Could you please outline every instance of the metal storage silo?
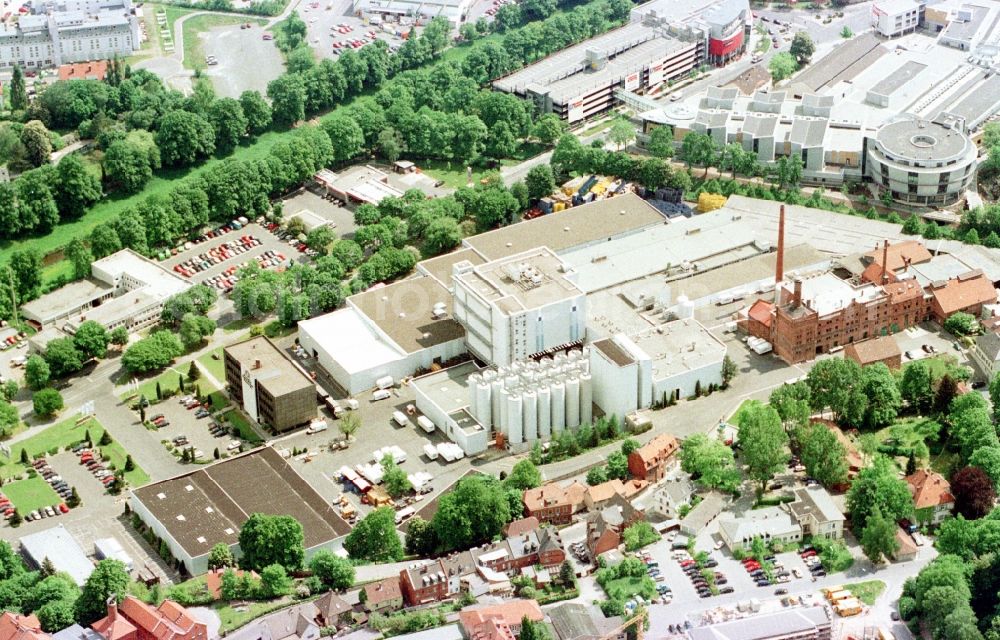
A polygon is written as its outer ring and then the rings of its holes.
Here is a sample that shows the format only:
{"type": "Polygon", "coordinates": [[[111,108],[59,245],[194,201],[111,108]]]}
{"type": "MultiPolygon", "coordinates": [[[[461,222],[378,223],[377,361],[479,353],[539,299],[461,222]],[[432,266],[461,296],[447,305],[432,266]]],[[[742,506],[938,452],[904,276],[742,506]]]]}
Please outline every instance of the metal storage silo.
{"type": "Polygon", "coordinates": [[[524,438],[526,442],[532,442],[538,439],[537,416],[537,397],[535,392],[527,389],[522,396],[523,404],[523,412],[522,419],[524,438]]]}
{"type": "Polygon", "coordinates": [[[499,394],[499,402],[500,408],[499,423],[501,432],[505,434],[508,438],[510,438],[508,416],[508,407],[509,391],[505,388],[501,388],[499,394]]]}
{"type": "Polygon", "coordinates": [[[551,393],[547,384],[538,388],[537,397],[537,428],[540,440],[548,440],[551,435],[551,393]]]}
{"type": "Polygon", "coordinates": [[[593,398],[592,379],[590,373],[583,373],[580,377],[580,416],[581,424],[592,424],[593,420],[592,409],[593,398]]]}
{"type": "Polygon", "coordinates": [[[510,392],[507,398],[507,407],[508,435],[509,439],[512,444],[518,444],[524,442],[524,437],[522,420],[523,402],[520,394],[520,390],[510,392]]]}
{"type": "Polygon", "coordinates": [[[475,393],[476,401],[474,417],[486,428],[491,429],[494,423],[493,419],[491,393],[491,387],[487,382],[482,382],[476,386],[475,393]]]}
{"type": "Polygon", "coordinates": [[[554,381],[551,387],[551,419],[552,433],[559,435],[566,427],[565,405],[566,397],[566,389],[563,381],[554,381]]]}
{"type": "Polygon", "coordinates": [[[502,389],[502,380],[495,379],[490,382],[491,390],[490,396],[491,402],[490,406],[491,416],[490,422],[495,427],[502,427],[501,419],[501,402],[500,393],[502,389]]]}
{"type": "Polygon", "coordinates": [[[572,429],[577,429],[580,425],[580,383],[577,377],[568,378],[565,384],[566,392],[566,427],[572,429]]]}

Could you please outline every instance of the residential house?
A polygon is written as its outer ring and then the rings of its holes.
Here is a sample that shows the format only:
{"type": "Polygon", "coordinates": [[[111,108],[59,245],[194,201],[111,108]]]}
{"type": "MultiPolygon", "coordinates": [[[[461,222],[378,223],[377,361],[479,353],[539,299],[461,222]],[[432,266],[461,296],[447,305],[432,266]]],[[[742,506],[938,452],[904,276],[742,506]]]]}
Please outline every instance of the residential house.
{"type": "Polygon", "coordinates": [[[538,530],[540,523],[537,517],[531,516],[515,520],[505,526],[503,532],[505,536],[510,537],[517,536],[528,532],[538,530]]]}
{"type": "Polygon", "coordinates": [[[645,515],[642,511],[637,509],[627,500],[619,494],[615,494],[609,501],[606,507],[597,512],[592,513],[586,518],[587,532],[586,544],[593,558],[618,547],[621,543],[623,531],[629,526],[644,519],[645,515]]]}
{"type": "Polygon", "coordinates": [[[680,506],[690,503],[694,495],[695,488],[688,475],[683,473],[675,473],[668,477],[661,485],[657,487],[648,505],[649,510],[661,514],[665,519],[678,519],[680,506]]]}
{"type": "Polygon", "coordinates": [[[747,511],[741,515],[727,514],[720,519],[719,528],[720,536],[730,551],[749,548],[754,539],[758,537],[769,543],[775,541],[786,543],[801,541],[802,536],[802,528],[787,511],[778,507],[768,507],[761,509],[747,511]]]}
{"type": "Polygon", "coordinates": [[[541,522],[558,525],[571,523],[572,515],[583,509],[587,487],[579,482],[574,482],[566,486],[555,483],[549,483],[537,488],[526,490],[523,496],[523,500],[525,507],[525,514],[530,517],[535,517],[541,522]]]}
{"type": "Polygon", "coordinates": [[[901,365],[901,352],[894,336],[887,335],[849,344],[845,347],[844,352],[845,357],[853,360],[862,366],[866,366],[877,363],[885,364],[889,369],[898,369],[901,365]]]}
{"type": "Polygon", "coordinates": [[[257,619],[235,633],[233,640],[318,640],[322,635],[322,628],[315,619],[315,607],[310,603],[304,604],[282,609],[270,615],[257,619]]]}
{"type": "Polygon", "coordinates": [[[603,509],[616,496],[624,498],[627,502],[644,491],[650,484],[645,480],[636,478],[630,479],[624,482],[616,478],[587,488],[584,500],[587,510],[592,511],[603,509]]]}
{"type": "Polygon", "coordinates": [[[313,602],[316,609],[314,620],[320,628],[329,627],[335,628],[345,625],[351,624],[353,615],[353,607],[342,597],[332,591],[330,591],[313,602]]]}
{"type": "Polygon", "coordinates": [[[628,465],[629,471],[633,477],[646,480],[648,482],[657,482],[665,477],[670,461],[679,448],[679,442],[674,436],[667,434],[661,434],[652,439],[649,443],[631,452],[628,457],[628,465]]]}
{"type": "Polygon", "coordinates": [[[405,601],[408,606],[414,606],[444,600],[450,595],[449,588],[449,577],[440,559],[428,563],[407,567],[400,572],[399,581],[405,601]]]}
{"type": "Polygon", "coordinates": [[[78,624],[73,624],[55,633],[51,634],[51,640],[105,640],[101,635],[91,629],[83,627],[78,624]]]}
{"type": "Polygon", "coordinates": [[[786,505],[789,512],[801,528],[803,536],[821,537],[831,539],[839,539],[843,537],[844,515],[835,505],[831,496],[823,487],[816,486],[794,490],[795,501],[786,505]]]}
{"type": "Polygon", "coordinates": [[[8,611],[0,614],[0,640],[48,640],[49,636],[41,630],[41,626],[39,620],[33,615],[24,616],[8,611]]]}
{"type": "Polygon", "coordinates": [[[566,602],[550,609],[547,613],[558,640],[624,640],[626,636],[624,629],[625,621],[621,616],[615,616],[606,618],[597,606],[571,602],[566,602]]]}
{"type": "Polygon", "coordinates": [[[921,469],[906,477],[914,501],[915,519],[919,522],[929,524],[939,524],[951,513],[954,506],[954,498],[950,492],[950,484],[941,474],[927,469],[921,469]]]}
{"type": "Polygon", "coordinates": [[[399,577],[390,577],[377,582],[365,585],[364,590],[365,598],[364,607],[368,612],[391,611],[401,608],[403,604],[403,594],[399,577]]]}
{"type": "Polygon", "coordinates": [[[108,604],[107,616],[92,625],[93,630],[110,640],[208,640],[207,626],[193,617],[185,608],[170,600],[164,600],[158,607],[154,607],[128,594],[122,602],[120,607],[113,601],[108,604]]]}
{"type": "Polygon", "coordinates": [[[988,331],[982,335],[976,337],[973,346],[969,351],[971,359],[977,366],[982,377],[987,380],[992,380],[995,375],[1000,372],[1000,333],[993,331],[988,331]]]}
{"type": "Polygon", "coordinates": [[[536,600],[517,599],[495,605],[477,606],[465,609],[459,613],[459,621],[463,631],[463,636],[470,640],[511,640],[520,636],[522,621],[526,618],[533,622],[542,622],[545,617],[536,600]]]}

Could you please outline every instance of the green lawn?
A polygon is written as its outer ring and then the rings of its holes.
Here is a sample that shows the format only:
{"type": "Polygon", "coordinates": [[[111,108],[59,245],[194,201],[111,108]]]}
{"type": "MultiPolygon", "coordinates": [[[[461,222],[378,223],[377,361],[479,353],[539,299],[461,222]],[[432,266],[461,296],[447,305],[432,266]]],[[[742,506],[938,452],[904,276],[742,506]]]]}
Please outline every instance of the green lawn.
{"type": "Polygon", "coordinates": [[[224,634],[234,630],[265,614],[288,605],[288,600],[284,598],[276,601],[250,602],[235,607],[227,603],[216,603],[213,608],[221,620],[220,632],[224,634]]]}
{"type": "Polygon", "coordinates": [[[844,589],[849,591],[857,598],[867,605],[872,606],[886,588],[886,583],[879,580],[868,581],[844,585],[844,589]]]}
{"type": "Polygon", "coordinates": [[[221,416],[222,419],[228,422],[237,429],[241,438],[246,441],[254,445],[262,443],[262,440],[244,416],[238,411],[234,409],[221,416]]]}
{"type": "Polygon", "coordinates": [[[729,418],[727,422],[732,425],[738,425],[740,417],[745,408],[754,400],[749,399],[745,399],[736,410],[729,418]]]}
{"type": "Polygon", "coordinates": [[[214,391],[209,394],[209,401],[211,405],[211,409],[213,412],[221,410],[225,408],[231,404],[229,400],[223,391],[214,391]]]}
{"type": "Polygon", "coordinates": [[[904,419],[877,432],[876,435],[882,443],[890,442],[902,447],[912,447],[921,442],[934,442],[941,432],[942,427],[937,421],[930,419],[917,417],[904,419]]]}
{"type": "Polygon", "coordinates": [[[157,402],[156,386],[159,382],[161,392],[165,398],[169,395],[179,393],[180,377],[183,373],[185,388],[185,392],[189,393],[193,391],[195,383],[187,379],[187,363],[181,363],[170,368],[156,377],[141,383],[135,391],[129,390],[120,393],[120,397],[125,398],[133,395],[137,398],[143,394],[152,405],[157,402]]]}
{"type": "Polygon", "coordinates": [[[654,581],[649,576],[636,577],[628,576],[615,579],[608,582],[604,587],[606,592],[609,596],[622,601],[627,600],[637,594],[642,596],[648,600],[654,598],[656,593],[654,581]]]}
{"type": "Polygon", "coordinates": [[[44,507],[57,505],[62,501],[60,497],[40,475],[35,477],[8,483],[0,489],[11,501],[18,510],[22,516],[44,507]]]}
{"type": "Polygon", "coordinates": [[[225,373],[223,355],[221,346],[204,354],[197,359],[202,368],[207,371],[221,383],[225,383],[225,373]]]}
{"type": "Polygon", "coordinates": [[[206,65],[204,59],[203,41],[199,34],[207,32],[211,29],[224,26],[236,25],[246,22],[260,26],[267,24],[265,20],[254,18],[245,18],[236,16],[212,14],[203,14],[187,19],[183,24],[184,58],[184,67],[191,69],[204,69],[206,65]]]}
{"type": "MultiPolygon", "coordinates": [[[[93,417],[77,426],[75,417],[47,428],[36,434],[12,446],[10,457],[0,455],[0,477],[6,479],[24,473],[28,467],[20,462],[22,450],[26,450],[31,459],[42,454],[50,455],[84,440],[88,431],[92,442],[98,442],[105,430],[93,417]]],[[[116,468],[124,468],[127,453],[120,443],[114,441],[110,444],[99,448],[116,468]]],[[[149,476],[136,464],[133,470],[125,473],[126,480],[133,486],[140,486],[149,482],[149,476]]]]}

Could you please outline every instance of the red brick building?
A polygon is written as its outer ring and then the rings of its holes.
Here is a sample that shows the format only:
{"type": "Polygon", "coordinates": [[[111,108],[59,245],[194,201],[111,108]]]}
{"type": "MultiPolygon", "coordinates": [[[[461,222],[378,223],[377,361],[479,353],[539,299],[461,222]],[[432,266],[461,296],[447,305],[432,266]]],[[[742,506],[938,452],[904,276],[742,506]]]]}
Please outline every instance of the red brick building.
{"type": "Polygon", "coordinates": [[[629,471],[633,477],[643,479],[652,483],[658,482],[665,476],[670,461],[679,448],[679,443],[674,436],[667,434],[661,434],[652,439],[649,443],[630,453],[628,457],[628,465],[629,471]]]}
{"type": "Polygon", "coordinates": [[[572,515],[583,508],[587,487],[577,482],[564,487],[556,483],[549,483],[537,488],[526,490],[523,496],[526,516],[536,518],[541,523],[547,523],[555,525],[567,524],[571,522],[572,515]]]}
{"type": "Polygon", "coordinates": [[[405,569],[400,572],[399,581],[404,599],[408,606],[412,606],[444,600],[449,596],[449,584],[448,575],[441,561],[437,561],[418,567],[405,569]]]}

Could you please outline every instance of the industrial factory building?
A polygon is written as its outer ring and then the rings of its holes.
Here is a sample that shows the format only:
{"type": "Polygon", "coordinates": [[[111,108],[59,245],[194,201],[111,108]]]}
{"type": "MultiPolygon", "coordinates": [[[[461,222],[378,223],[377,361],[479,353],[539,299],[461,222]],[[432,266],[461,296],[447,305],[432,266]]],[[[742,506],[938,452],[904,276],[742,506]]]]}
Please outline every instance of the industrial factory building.
{"type": "Polygon", "coordinates": [[[533,101],[540,113],[555,113],[572,125],[608,110],[617,104],[619,91],[646,94],[656,92],[665,84],[685,77],[703,64],[723,65],[745,52],[751,16],[747,0],[654,0],[633,9],[628,25],[557,52],[542,60],[493,82],[494,89],[514,94],[533,101]]]}

